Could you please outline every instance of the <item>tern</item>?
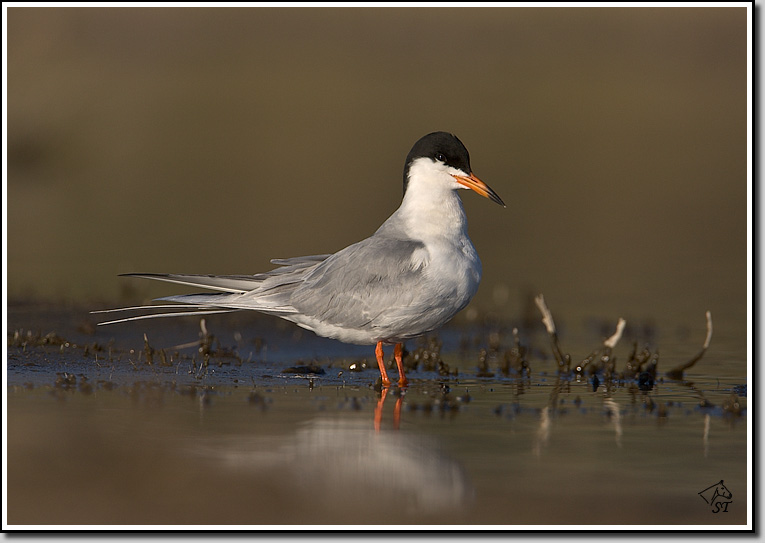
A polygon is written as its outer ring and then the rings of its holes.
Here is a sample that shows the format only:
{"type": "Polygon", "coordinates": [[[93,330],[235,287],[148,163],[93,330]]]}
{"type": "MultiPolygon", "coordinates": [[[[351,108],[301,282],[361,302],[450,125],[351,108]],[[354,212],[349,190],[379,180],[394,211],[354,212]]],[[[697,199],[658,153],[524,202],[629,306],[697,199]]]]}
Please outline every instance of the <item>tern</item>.
{"type": "Polygon", "coordinates": [[[133,273],[124,276],[152,279],[204,288],[218,292],[168,296],[154,300],[174,303],[97,311],[103,312],[156,309],[175,309],[171,312],[146,314],[99,323],[103,325],[142,319],[253,310],[280,317],[322,336],[354,344],[376,345],[375,352],[383,387],[391,387],[383,357],[383,344],[392,344],[399,375],[399,388],[408,384],[402,361],[403,342],[439,328],[466,306],[477,292],[482,273],[482,264],[467,232],[467,220],[458,189],[469,189],[505,207],[504,202],[491,188],[472,173],[468,150],[456,136],[446,132],[433,132],[418,140],[407,155],[403,175],[403,199],[400,206],[373,235],[335,253],[271,260],[279,268],[253,275],[208,275],[133,273]]]}

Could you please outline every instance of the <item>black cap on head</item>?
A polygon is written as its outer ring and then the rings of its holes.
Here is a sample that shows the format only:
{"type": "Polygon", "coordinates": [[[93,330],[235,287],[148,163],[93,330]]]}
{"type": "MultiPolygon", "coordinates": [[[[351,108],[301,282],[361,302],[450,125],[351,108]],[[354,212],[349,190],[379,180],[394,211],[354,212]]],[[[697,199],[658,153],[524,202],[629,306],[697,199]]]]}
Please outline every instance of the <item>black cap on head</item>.
{"type": "Polygon", "coordinates": [[[404,194],[406,191],[411,163],[416,159],[424,157],[443,162],[447,165],[461,170],[467,174],[471,173],[469,154],[463,143],[455,136],[446,132],[433,132],[421,138],[416,142],[407,156],[405,164],[403,180],[404,194]]]}

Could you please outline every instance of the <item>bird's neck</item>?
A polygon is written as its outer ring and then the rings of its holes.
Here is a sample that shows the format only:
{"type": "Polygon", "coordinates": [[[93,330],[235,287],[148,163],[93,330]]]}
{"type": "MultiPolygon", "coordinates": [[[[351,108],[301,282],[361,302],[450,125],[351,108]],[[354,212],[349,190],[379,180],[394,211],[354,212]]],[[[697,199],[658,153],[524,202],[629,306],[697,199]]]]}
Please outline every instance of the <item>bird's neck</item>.
{"type": "Polygon", "coordinates": [[[461,199],[455,190],[450,188],[434,191],[432,187],[424,187],[410,183],[403,200],[396,214],[401,222],[405,226],[408,236],[424,241],[448,240],[459,241],[467,237],[467,222],[461,199]]]}

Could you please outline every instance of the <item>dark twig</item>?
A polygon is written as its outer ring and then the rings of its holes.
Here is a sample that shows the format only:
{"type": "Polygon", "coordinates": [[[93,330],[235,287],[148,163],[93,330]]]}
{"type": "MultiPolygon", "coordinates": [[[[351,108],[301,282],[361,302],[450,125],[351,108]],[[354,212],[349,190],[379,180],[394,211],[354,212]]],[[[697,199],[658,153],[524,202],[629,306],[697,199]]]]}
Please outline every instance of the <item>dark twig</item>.
{"type": "Polygon", "coordinates": [[[686,363],[667,372],[667,376],[672,379],[679,380],[683,379],[684,371],[690,368],[702,358],[710,344],[712,335],[712,324],[711,311],[706,311],[707,331],[706,338],[701,350],[696,356],[686,363]]]}

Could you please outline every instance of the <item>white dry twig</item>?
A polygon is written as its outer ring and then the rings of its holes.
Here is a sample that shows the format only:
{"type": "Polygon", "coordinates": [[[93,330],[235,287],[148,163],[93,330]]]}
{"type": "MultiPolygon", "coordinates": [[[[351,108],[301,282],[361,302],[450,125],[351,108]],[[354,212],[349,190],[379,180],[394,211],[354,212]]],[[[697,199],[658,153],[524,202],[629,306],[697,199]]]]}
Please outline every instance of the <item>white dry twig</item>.
{"type": "Polygon", "coordinates": [[[707,326],[707,332],[706,339],[704,343],[703,348],[705,350],[708,348],[711,341],[712,333],[712,323],[711,312],[707,310],[706,314],[707,326]]]}
{"type": "Polygon", "coordinates": [[[617,343],[618,343],[622,336],[626,323],[625,319],[619,317],[616,330],[614,334],[610,337],[604,341],[604,346],[608,348],[613,349],[617,343]]]}
{"type": "Polygon", "coordinates": [[[542,294],[535,297],[535,302],[537,306],[540,310],[543,317],[542,321],[546,328],[547,332],[551,335],[556,334],[556,330],[552,315],[545,302],[542,294]]]}

